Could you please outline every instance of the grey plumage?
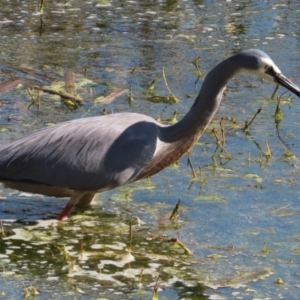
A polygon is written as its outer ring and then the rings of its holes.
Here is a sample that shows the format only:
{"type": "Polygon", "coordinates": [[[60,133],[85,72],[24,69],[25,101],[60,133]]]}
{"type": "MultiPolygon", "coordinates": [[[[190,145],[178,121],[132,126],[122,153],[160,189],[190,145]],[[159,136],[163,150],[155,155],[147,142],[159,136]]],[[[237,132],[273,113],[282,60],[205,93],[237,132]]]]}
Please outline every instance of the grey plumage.
{"type": "Polygon", "coordinates": [[[82,205],[92,203],[95,193],[111,189],[141,179],[148,177],[158,172],[175,161],[185,153],[201,135],[215,113],[220,103],[224,89],[231,78],[242,72],[251,73],[284,86],[300,97],[300,89],[280,73],[280,71],[267,54],[259,50],[246,50],[222,62],[207,75],[193,106],[183,119],[173,126],[164,126],[149,116],[132,113],[122,113],[63,122],[34,132],[0,147],[0,180],[8,187],[31,192],[60,197],[71,196],[70,201],[58,219],[64,219],[75,205],[82,205]]]}
{"type": "Polygon", "coordinates": [[[123,183],[129,182],[152,157],[154,153],[158,134],[158,127],[152,118],[136,114],[128,114],[124,113],[69,121],[45,128],[6,144],[0,148],[0,179],[24,180],[28,181],[73,189],[88,190],[104,190],[115,187],[123,183]]]}

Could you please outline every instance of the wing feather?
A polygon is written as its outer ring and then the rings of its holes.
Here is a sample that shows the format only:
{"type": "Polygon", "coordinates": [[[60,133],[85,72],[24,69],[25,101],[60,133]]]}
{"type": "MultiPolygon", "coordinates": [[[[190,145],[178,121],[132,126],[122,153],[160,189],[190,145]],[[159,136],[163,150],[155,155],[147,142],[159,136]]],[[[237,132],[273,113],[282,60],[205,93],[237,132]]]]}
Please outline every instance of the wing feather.
{"type": "Polygon", "coordinates": [[[152,159],[156,149],[156,144],[160,128],[159,124],[153,119],[147,116],[138,114],[123,113],[97,117],[87,118],[59,123],[53,126],[42,129],[0,147],[0,180],[9,180],[39,183],[73,189],[90,190],[100,190],[109,189],[134,180],[143,167],[152,159]]]}

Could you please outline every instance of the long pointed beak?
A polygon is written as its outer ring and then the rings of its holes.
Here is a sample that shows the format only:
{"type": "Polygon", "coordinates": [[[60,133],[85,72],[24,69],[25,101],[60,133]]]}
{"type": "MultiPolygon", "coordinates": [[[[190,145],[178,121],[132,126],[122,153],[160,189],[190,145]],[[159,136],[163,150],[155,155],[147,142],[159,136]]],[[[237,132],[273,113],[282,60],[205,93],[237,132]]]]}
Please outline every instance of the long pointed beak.
{"type": "Polygon", "coordinates": [[[299,97],[300,97],[300,88],[297,86],[286,77],[283,74],[279,73],[275,73],[271,75],[273,76],[275,82],[282,86],[286,88],[290,91],[292,92],[299,97]]]}

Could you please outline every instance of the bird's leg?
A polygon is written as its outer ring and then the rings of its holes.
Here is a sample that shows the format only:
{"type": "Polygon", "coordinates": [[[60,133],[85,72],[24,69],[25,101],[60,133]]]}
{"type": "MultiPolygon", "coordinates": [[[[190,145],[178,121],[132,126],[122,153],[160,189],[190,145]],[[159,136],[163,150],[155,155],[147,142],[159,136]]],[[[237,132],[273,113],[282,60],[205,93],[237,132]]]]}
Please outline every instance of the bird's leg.
{"type": "Polygon", "coordinates": [[[90,205],[93,201],[95,197],[95,192],[88,192],[86,193],[85,193],[77,203],[76,206],[80,207],[85,206],[86,206],[90,205]]]}
{"type": "Polygon", "coordinates": [[[63,220],[67,219],[68,216],[75,206],[76,204],[80,202],[82,198],[84,198],[87,193],[86,191],[74,191],[69,201],[61,213],[58,219],[59,221],[63,221],[63,220]]]}

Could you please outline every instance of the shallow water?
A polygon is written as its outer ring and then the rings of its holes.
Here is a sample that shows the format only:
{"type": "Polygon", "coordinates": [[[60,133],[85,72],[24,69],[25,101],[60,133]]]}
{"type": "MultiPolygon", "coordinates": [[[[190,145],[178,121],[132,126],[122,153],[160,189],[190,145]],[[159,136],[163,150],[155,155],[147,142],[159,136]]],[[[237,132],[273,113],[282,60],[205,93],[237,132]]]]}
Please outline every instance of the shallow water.
{"type": "MultiPolygon", "coordinates": [[[[297,98],[286,93],[282,96],[281,107],[283,118],[279,124],[275,123],[274,114],[277,102],[270,99],[275,86],[250,76],[242,76],[230,83],[216,117],[189,155],[198,176],[201,165],[203,181],[193,179],[186,155],[175,165],[146,181],[98,195],[95,205],[91,209],[75,211],[68,221],[59,225],[54,220],[65,204],[65,200],[31,195],[1,188],[0,210],[1,228],[0,259],[1,275],[0,296],[9,299],[24,299],[35,292],[29,287],[35,287],[39,293],[36,299],[151,299],[154,285],[159,278],[158,299],[298,299],[300,239],[299,230],[299,158],[300,141],[297,128],[300,106],[297,98]],[[217,144],[211,128],[219,129],[220,117],[224,117],[226,149],[233,159],[229,160],[217,144]],[[165,217],[172,209],[181,198],[180,214],[176,221],[167,221],[165,217]],[[160,237],[178,238],[194,255],[186,255],[183,250],[160,237]],[[252,124],[248,135],[243,131],[244,121],[249,121],[259,108],[263,109],[252,124]],[[131,219],[133,224],[132,256],[128,256],[128,230],[131,219]],[[282,142],[294,156],[288,158],[278,141],[282,142]],[[272,152],[271,158],[265,157],[266,141],[272,152]]],[[[104,108],[109,112],[130,111],[144,113],[167,121],[176,110],[179,120],[192,104],[206,73],[221,60],[243,49],[257,47],[268,53],[286,75],[299,85],[299,1],[108,1],[97,1],[70,1],[62,4],[57,1],[46,2],[42,15],[38,11],[39,1],[1,1],[0,6],[0,83],[22,78],[22,84],[2,93],[0,97],[0,139],[6,141],[58,121],[104,114],[104,108]],[[41,92],[40,107],[33,105],[27,110],[31,98],[25,88],[45,82],[63,82],[64,71],[71,71],[75,74],[77,92],[85,103],[74,111],[62,103],[60,97],[41,92]],[[131,88],[134,101],[129,101],[126,92],[109,104],[101,104],[101,96],[109,95],[113,90],[131,88]],[[161,75],[163,67],[170,89],[181,102],[171,104],[163,101],[169,94],[161,75]],[[198,56],[201,75],[198,79],[196,67],[191,62],[198,56]],[[150,96],[148,88],[156,77],[158,82],[150,96]],[[13,71],[6,66],[27,70],[27,74],[13,71]],[[155,99],[163,102],[152,103],[155,99]]],[[[282,95],[284,90],[280,89],[277,95],[282,95]]]]}

